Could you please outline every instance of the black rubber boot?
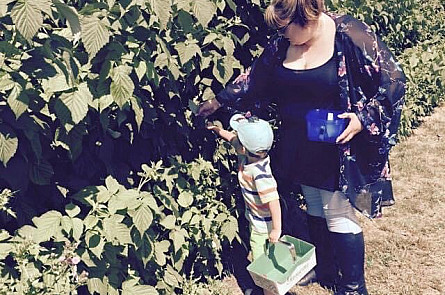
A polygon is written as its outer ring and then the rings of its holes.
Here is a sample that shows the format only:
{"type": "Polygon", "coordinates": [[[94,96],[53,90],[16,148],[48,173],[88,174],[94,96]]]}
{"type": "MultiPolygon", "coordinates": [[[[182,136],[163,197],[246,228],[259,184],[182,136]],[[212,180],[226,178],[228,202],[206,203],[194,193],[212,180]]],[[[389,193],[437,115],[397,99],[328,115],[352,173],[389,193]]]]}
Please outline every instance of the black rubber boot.
{"type": "Polygon", "coordinates": [[[339,283],[337,285],[337,289],[334,295],[368,295],[365,282],[364,271],[364,249],[365,249],[363,233],[362,232],[358,234],[347,233],[349,234],[337,233],[331,233],[331,240],[334,247],[337,263],[341,276],[339,283]]]}
{"type": "Polygon", "coordinates": [[[315,248],[317,264],[314,269],[315,273],[311,272],[298,283],[300,285],[307,285],[311,283],[318,282],[322,287],[333,290],[339,277],[337,267],[335,261],[333,248],[330,241],[331,234],[328,229],[326,219],[319,217],[308,215],[307,217],[309,234],[312,242],[316,248],[315,248]]]}

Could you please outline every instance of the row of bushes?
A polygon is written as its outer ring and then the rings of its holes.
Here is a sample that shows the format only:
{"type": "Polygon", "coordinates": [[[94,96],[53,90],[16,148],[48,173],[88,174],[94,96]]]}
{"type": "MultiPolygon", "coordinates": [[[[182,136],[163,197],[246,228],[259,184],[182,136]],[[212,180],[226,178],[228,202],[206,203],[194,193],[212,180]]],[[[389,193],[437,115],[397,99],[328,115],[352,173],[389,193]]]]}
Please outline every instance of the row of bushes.
{"type": "Polygon", "coordinates": [[[220,196],[219,177],[216,170],[209,162],[199,159],[187,164],[178,159],[172,159],[169,166],[159,162],[150,166],[143,164],[138,187],[127,189],[110,176],[105,179],[105,184],[100,186],[88,186],[72,197],[72,203],[66,204],[64,212],[52,210],[32,219],[32,225],[22,226],[13,237],[5,230],[0,230],[0,258],[2,269],[0,280],[0,294],[68,294],[86,283],[89,293],[110,294],[119,294],[118,290],[122,290],[123,294],[176,294],[197,274],[204,276],[213,276],[222,273],[223,266],[221,257],[222,247],[237,238],[238,222],[220,196]]]}
{"type": "MultiPolygon", "coordinates": [[[[39,293],[67,293],[80,287],[103,294],[165,294],[191,292],[190,282],[202,275],[216,275],[222,272],[222,248],[237,237],[237,188],[232,154],[225,144],[215,144],[214,136],[205,130],[189,109],[190,101],[198,103],[215,95],[240,69],[249,65],[267,40],[267,29],[261,16],[267,2],[258,0],[158,0],[154,1],[38,0],[8,0],[0,3],[0,173],[0,188],[5,188],[0,196],[0,220],[4,229],[0,233],[0,293],[32,294],[39,293]],[[142,163],[158,163],[148,166],[142,163]]],[[[327,0],[328,8],[350,13],[370,24],[396,53],[408,77],[408,87],[400,134],[406,137],[422,118],[443,100],[445,68],[444,61],[445,48],[440,41],[445,34],[445,7],[439,0],[428,1],[327,0]]]]}

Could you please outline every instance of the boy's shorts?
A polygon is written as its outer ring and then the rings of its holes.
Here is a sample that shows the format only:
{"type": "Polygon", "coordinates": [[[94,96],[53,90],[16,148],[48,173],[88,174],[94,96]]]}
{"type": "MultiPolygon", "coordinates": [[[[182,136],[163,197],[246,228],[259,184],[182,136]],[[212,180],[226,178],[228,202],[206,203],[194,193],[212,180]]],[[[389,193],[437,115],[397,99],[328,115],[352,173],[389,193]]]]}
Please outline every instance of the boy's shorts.
{"type": "Polygon", "coordinates": [[[252,259],[253,261],[266,252],[266,241],[269,237],[269,233],[260,233],[255,231],[251,229],[250,234],[250,244],[252,255],[252,259]]]}

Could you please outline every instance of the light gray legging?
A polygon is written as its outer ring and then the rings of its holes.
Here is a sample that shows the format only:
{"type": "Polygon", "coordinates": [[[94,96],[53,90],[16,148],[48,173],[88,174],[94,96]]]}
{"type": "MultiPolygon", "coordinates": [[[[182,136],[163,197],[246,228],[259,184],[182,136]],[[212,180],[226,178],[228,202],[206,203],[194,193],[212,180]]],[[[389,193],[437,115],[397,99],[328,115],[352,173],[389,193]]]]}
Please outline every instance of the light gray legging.
{"type": "Polygon", "coordinates": [[[353,207],[344,194],[340,191],[333,192],[320,189],[304,185],[301,185],[303,194],[305,198],[307,206],[307,213],[312,216],[322,217],[326,219],[329,231],[337,233],[351,233],[356,234],[362,232],[362,230],[360,226],[353,207]]]}

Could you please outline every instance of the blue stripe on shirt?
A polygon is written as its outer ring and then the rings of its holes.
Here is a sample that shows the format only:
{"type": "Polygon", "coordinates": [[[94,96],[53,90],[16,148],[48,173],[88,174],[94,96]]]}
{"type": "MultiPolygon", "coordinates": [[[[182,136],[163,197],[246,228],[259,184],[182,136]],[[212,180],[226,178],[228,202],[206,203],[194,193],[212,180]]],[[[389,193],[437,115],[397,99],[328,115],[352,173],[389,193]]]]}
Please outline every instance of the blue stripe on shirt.
{"type": "Polygon", "coordinates": [[[270,217],[261,217],[251,214],[253,215],[251,215],[253,219],[260,221],[264,221],[267,222],[272,221],[272,218],[270,217]]]}
{"type": "Polygon", "coordinates": [[[247,208],[247,209],[250,213],[250,216],[254,219],[259,221],[263,221],[267,222],[272,221],[272,217],[271,216],[265,217],[261,217],[253,214],[251,210],[249,209],[251,208],[247,208]]]}
{"type": "Polygon", "coordinates": [[[273,178],[273,175],[269,174],[260,174],[256,176],[255,179],[256,180],[262,179],[265,178],[273,178]]]}
{"type": "Polygon", "coordinates": [[[256,196],[258,196],[258,192],[252,191],[246,189],[242,186],[240,186],[242,191],[242,193],[246,193],[256,196]]]}

